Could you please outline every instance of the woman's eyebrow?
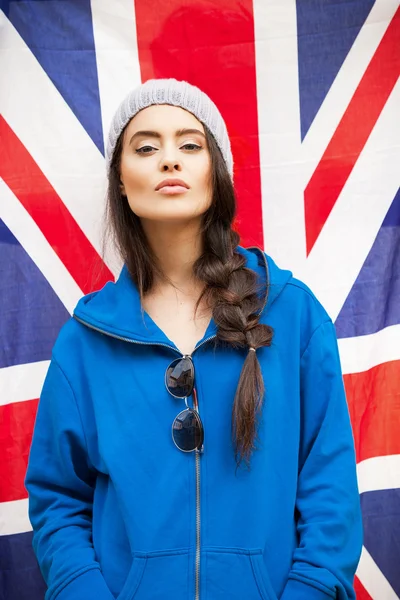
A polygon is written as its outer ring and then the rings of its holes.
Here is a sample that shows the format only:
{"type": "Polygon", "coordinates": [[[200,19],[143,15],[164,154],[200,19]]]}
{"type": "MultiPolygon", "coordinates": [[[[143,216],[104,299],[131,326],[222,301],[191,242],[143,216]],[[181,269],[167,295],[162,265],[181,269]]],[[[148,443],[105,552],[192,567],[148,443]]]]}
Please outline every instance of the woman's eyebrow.
{"type": "MultiPolygon", "coordinates": [[[[134,139],[138,137],[154,137],[159,139],[162,137],[160,133],[156,131],[146,130],[141,130],[133,134],[131,138],[129,143],[131,144],[134,139]]],[[[204,133],[197,129],[184,128],[176,131],[175,136],[178,137],[191,133],[198,134],[202,135],[205,139],[204,133]]]]}

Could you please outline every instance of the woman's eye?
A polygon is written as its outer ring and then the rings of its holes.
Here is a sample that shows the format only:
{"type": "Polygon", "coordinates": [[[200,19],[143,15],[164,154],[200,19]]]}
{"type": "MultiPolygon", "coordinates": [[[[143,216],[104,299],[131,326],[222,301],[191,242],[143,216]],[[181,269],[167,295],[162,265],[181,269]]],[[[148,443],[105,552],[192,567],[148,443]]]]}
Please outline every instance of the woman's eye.
{"type": "Polygon", "coordinates": [[[150,153],[148,152],[156,149],[150,146],[145,146],[138,149],[136,149],[136,153],[143,154],[150,153]],[[149,151],[146,150],[149,149],[149,151]]]}
{"type": "Polygon", "coordinates": [[[201,148],[203,147],[196,144],[192,143],[188,143],[181,147],[186,148],[187,146],[191,146],[193,150],[198,150],[203,149],[201,148]]]}

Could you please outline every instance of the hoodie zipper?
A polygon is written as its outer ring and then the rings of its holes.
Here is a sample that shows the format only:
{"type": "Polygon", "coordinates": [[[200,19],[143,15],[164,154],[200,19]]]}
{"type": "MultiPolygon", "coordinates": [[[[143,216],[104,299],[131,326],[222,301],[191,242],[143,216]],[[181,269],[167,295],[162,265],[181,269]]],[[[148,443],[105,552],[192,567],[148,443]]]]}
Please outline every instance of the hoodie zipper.
{"type": "MultiPolygon", "coordinates": [[[[195,450],[195,467],[196,489],[196,543],[195,566],[195,600],[200,600],[200,560],[201,506],[200,481],[200,455],[203,451],[203,447],[195,450]]],[[[184,355],[177,349],[167,344],[156,342],[144,342],[110,333],[88,323],[78,317],[74,314],[73,316],[76,320],[90,329],[119,340],[140,345],[156,345],[168,348],[179,354],[183,357],[184,355]]],[[[207,338],[197,346],[195,348],[191,354],[185,356],[192,356],[197,349],[207,342],[217,337],[215,333],[214,335],[207,338]]]]}
{"type": "MultiPolygon", "coordinates": [[[[201,489],[200,485],[201,481],[200,472],[200,456],[203,452],[203,448],[195,449],[195,467],[196,489],[196,543],[195,566],[195,600],[200,600],[200,565],[201,527],[201,489]]],[[[167,344],[156,342],[143,342],[129,338],[110,333],[92,325],[81,319],[74,314],[73,316],[77,321],[91,329],[119,340],[140,345],[153,345],[162,346],[170,349],[182,356],[184,356],[179,350],[167,344]]],[[[267,261],[263,252],[257,247],[253,247],[261,252],[267,275],[267,281],[269,284],[269,270],[267,261]]],[[[193,355],[195,351],[205,343],[217,337],[215,333],[214,335],[207,338],[197,346],[189,356],[193,355]]],[[[268,285],[266,295],[262,306],[258,314],[260,317],[265,307],[268,299],[269,285],[268,285]]],[[[199,411],[197,406],[198,413],[199,411]]]]}
{"type": "Polygon", "coordinates": [[[200,596],[200,544],[201,522],[201,505],[200,482],[200,456],[201,450],[196,449],[195,452],[196,485],[196,545],[195,568],[195,600],[199,600],[200,596]]]}

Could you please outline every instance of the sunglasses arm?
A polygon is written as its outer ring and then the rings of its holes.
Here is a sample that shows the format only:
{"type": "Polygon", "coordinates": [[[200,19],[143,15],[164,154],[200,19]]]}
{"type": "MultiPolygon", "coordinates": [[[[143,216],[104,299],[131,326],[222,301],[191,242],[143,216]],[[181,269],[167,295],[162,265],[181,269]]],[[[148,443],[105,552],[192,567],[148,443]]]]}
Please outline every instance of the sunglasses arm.
{"type": "Polygon", "coordinates": [[[193,407],[198,413],[198,406],[197,393],[195,387],[193,387],[193,407]]]}

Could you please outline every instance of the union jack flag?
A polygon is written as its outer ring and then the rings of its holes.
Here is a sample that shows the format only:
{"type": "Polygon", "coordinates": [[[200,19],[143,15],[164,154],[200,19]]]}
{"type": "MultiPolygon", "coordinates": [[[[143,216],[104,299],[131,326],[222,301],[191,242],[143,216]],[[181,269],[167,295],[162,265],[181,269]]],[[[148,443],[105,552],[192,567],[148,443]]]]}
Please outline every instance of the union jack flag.
{"type": "Polygon", "coordinates": [[[0,577],[0,600],[42,600],[46,589],[33,554],[24,480],[37,403],[55,339],[80,297],[94,287],[89,273],[98,271],[97,288],[117,275],[120,265],[112,253],[101,259],[101,222],[105,193],[104,139],[116,105],[132,87],[152,77],[175,77],[198,85],[216,102],[226,121],[232,142],[239,209],[237,222],[244,246],[257,245],[310,286],[335,322],[357,454],[359,483],[364,520],[365,542],[355,582],[358,600],[394,600],[400,597],[400,201],[399,183],[400,145],[400,11],[397,0],[140,0],[88,0],[2,1],[0,15],[0,577]]]}

